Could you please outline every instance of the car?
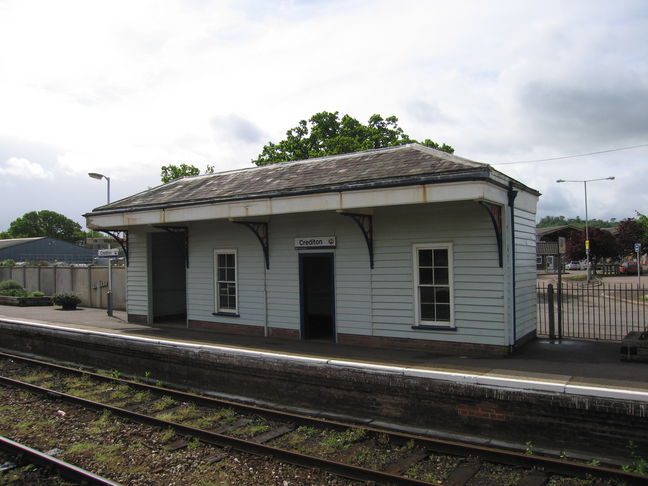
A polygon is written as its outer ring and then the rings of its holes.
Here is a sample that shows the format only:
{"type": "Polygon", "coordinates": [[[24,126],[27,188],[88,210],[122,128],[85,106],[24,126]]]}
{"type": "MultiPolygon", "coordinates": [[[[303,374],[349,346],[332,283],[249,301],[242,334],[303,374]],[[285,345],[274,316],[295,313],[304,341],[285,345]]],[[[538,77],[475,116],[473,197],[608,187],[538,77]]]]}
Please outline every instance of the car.
{"type": "MultiPolygon", "coordinates": [[[[638,265],[636,261],[626,261],[621,264],[618,269],[620,274],[636,275],[638,270],[638,265]]],[[[643,274],[641,267],[639,267],[639,272],[643,274]]]]}
{"type": "Polygon", "coordinates": [[[565,270],[583,270],[587,268],[586,266],[586,262],[572,261],[571,261],[565,264],[565,270]]]}

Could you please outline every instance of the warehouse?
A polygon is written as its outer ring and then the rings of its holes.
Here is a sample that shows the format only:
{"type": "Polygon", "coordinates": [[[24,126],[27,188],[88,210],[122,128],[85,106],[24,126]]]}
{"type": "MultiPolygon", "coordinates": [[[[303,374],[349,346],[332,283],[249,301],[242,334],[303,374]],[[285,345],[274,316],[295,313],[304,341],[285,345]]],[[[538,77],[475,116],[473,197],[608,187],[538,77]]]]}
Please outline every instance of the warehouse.
{"type": "Polygon", "coordinates": [[[486,165],[416,144],[407,145],[179,179],[96,209],[86,215],[88,227],[117,235],[128,257],[128,320],[152,324],[181,319],[190,328],[307,340],[321,340],[380,347],[414,347],[428,350],[474,354],[505,354],[535,335],[535,211],[539,193],[486,165]]]}

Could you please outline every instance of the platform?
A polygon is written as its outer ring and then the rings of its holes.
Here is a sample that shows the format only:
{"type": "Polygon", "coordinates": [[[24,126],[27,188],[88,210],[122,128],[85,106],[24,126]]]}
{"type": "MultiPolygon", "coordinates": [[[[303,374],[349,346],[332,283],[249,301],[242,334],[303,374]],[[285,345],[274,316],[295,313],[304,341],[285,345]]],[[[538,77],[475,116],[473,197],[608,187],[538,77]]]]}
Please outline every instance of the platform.
{"type": "Polygon", "coordinates": [[[0,319],[19,320],[92,331],[103,332],[178,342],[238,348],[278,354],[362,363],[400,368],[417,368],[460,375],[509,378],[515,380],[515,387],[533,387],[535,382],[554,383],[559,386],[571,385],[592,388],[587,394],[609,396],[615,390],[629,390],[634,398],[648,401],[648,363],[626,362],[620,360],[620,345],[616,343],[567,340],[555,341],[540,339],[527,344],[510,356],[499,358],[480,358],[446,355],[418,350],[391,349],[387,352],[382,349],[371,348],[316,341],[300,341],[276,338],[228,334],[209,331],[189,329],[178,323],[153,326],[127,323],[125,311],[114,311],[111,318],[104,309],[80,308],[75,311],[64,311],[51,307],[17,307],[0,305],[0,319]]]}
{"type": "Polygon", "coordinates": [[[418,350],[376,349],[330,343],[234,335],[187,329],[181,324],[168,324],[155,327],[128,323],[121,311],[110,317],[101,309],[58,310],[49,306],[24,308],[0,306],[0,349],[25,355],[46,357],[60,362],[118,371],[124,376],[145,377],[182,388],[272,407],[379,426],[399,428],[433,436],[525,450],[525,444],[532,443],[536,451],[569,452],[570,457],[611,459],[607,463],[627,464],[628,445],[631,440],[642,457],[648,455],[648,363],[620,362],[619,344],[567,341],[556,343],[538,339],[506,358],[475,358],[437,354],[418,350]]]}

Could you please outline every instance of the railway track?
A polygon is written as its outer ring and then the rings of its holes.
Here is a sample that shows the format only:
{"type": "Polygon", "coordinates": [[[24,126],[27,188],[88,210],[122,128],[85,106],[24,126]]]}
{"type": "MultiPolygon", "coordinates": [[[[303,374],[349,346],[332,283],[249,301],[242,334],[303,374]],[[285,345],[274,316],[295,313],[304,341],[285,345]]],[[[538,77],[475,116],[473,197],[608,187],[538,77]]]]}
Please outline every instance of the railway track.
{"type": "Polygon", "coordinates": [[[4,453],[0,460],[0,484],[50,484],[56,485],[81,484],[88,486],[120,486],[119,484],[63,461],[49,454],[41,452],[0,435],[0,450],[4,453]],[[34,465],[42,467],[46,471],[34,471],[30,468],[25,468],[25,465],[34,465]],[[7,479],[6,483],[2,480],[4,473],[9,474],[14,469],[20,470],[7,479]],[[52,477],[52,471],[57,477],[52,477]]]}
{"type": "Polygon", "coordinates": [[[140,382],[80,370],[8,354],[0,353],[1,383],[66,400],[97,410],[107,410],[114,415],[162,428],[173,428],[178,434],[221,447],[274,458],[284,462],[321,470],[358,481],[398,485],[436,485],[473,486],[495,484],[506,484],[522,486],[540,486],[546,484],[558,484],[566,478],[589,478],[591,484],[646,484],[646,477],[622,470],[495,448],[438,439],[273,410],[189,393],[140,382]]]}

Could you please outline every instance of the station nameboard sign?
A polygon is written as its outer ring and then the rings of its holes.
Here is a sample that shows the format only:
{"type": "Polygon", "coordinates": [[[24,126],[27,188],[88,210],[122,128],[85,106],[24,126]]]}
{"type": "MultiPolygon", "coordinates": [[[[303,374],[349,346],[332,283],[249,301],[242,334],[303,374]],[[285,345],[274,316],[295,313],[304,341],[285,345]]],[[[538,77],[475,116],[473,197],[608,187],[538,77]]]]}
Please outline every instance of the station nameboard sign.
{"type": "Polygon", "coordinates": [[[113,249],[99,249],[98,252],[98,257],[107,258],[115,258],[119,257],[119,249],[115,248],[113,249]]]}
{"type": "Polygon", "coordinates": [[[324,236],[322,237],[307,237],[295,238],[294,243],[294,249],[331,249],[336,248],[336,236],[324,236]]]}

